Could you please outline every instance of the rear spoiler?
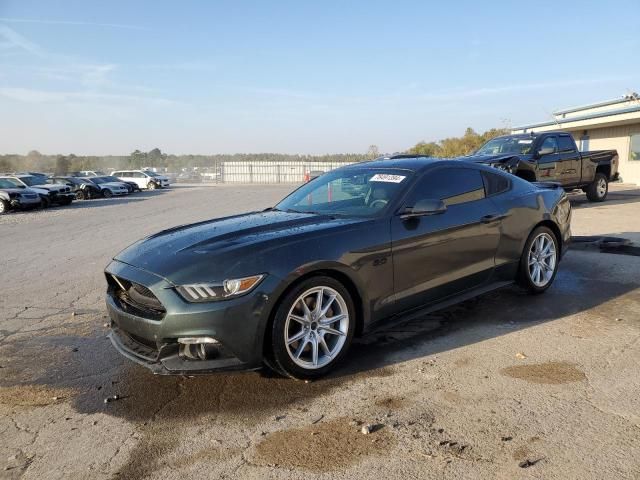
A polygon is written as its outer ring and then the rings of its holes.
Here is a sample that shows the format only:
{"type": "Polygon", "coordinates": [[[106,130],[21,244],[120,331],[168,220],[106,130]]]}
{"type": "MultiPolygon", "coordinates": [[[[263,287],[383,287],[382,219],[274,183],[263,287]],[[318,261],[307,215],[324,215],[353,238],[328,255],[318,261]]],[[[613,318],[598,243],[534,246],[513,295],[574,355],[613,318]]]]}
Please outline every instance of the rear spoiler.
{"type": "Polygon", "coordinates": [[[539,182],[530,182],[534,185],[539,188],[544,189],[558,189],[563,188],[561,184],[562,183],[550,181],[541,181],[539,182]]]}

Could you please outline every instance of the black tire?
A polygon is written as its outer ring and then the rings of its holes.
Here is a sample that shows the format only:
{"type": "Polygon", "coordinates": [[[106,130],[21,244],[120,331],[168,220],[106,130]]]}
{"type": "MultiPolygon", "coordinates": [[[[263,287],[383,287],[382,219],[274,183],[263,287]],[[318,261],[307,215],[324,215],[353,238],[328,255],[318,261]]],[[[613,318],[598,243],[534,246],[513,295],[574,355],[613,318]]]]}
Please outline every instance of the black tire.
{"type": "Polygon", "coordinates": [[[517,283],[524,289],[533,294],[539,294],[544,292],[552,285],[557,273],[561,251],[558,239],[552,230],[544,226],[540,226],[533,230],[526,242],[521,256],[518,274],[517,283]],[[533,278],[532,272],[529,264],[530,260],[529,253],[531,252],[533,244],[542,234],[547,239],[552,239],[555,250],[555,260],[550,278],[547,279],[543,285],[537,284],[533,278]]]}
{"type": "Polygon", "coordinates": [[[111,191],[112,190],[106,189],[104,191],[103,189],[103,194],[104,198],[111,198],[113,195],[111,191]]]}
{"type": "Polygon", "coordinates": [[[0,215],[2,215],[8,213],[11,207],[9,202],[3,199],[0,199],[0,215]]]}
{"type": "MultiPolygon", "coordinates": [[[[316,276],[305,280],[293,288],[279,301],[269,333],[269,341],[265,348],[265,364],[272,367],[277,373],[296,379],[304,380],[318,378],[325,375],[336,367],[343,359],[347,353],[354,335],[356,320],[356,310],[351,296],[346,288],[334,278],[326,276],[316,276]],[[346,325],[327,324],[333,331],[341,329],[342,334],[325,341],[325,332],[320,333],[323,326],[320,320],[311,322],[313,326],[308,328],[315,333],[308,333],[314,338],[321,338],[325,346],[336,350],[328,359],[322,358],[328,362],[321,366],[307,368],[295,363],[288,349],[285,337],[290,332],[285,332],[290,311],[298,305],[300,296],[312,289],[322,287],[338,294],[340,298],[324,304],[330,306],[330,315],[324,318],[331,318],[344,307],[348,315],[346,325]]],[[[301,339],[299,344],[305,342],[300,351],[307,351],[312,350],[312,342],[306,343],[307,339],[301,339]],[[306,349],[307,344],[310,348],[306,349]]],[[[316,339],[316,361],[320,354],[321,346],[316,339]]],[[[297,326],[296,322],[290,322],[289,328],[297,326]]],[[[303,327],[298,326],[301,331],[303,327]]]]}
{"type": "Polygon", "coordinates": [[[586,189],[586,195],[589,201],[594,202],[601,202],[605,200],[607,196],[608,192],[608,180],[607,176],[602,173],[598,172],[595,176],[594,180],[586,189]]]}
{"type": "Polygon", "coordinates": [[[150,190],[155,190],[157,188],[157,184],[153,181],[148,183],[147,188],[150,190]]]}
{"type": "Polygon", "coordinates": [[[63,206],[67,206],[71,204],[73,200],[72,198],[64,198],[66,199],[62,200],[60,204],[63,206]]]}
{"type": "Polygon", "coordinates": [[[87,195],[85,191],[81,189],[76,192],[76,196],[75,194],[77,200],[85,200],[87,199],[87,195]]]}
{"type": "Polygon", "coordinates": [[[41,199],[41,208],[45,209],[51,207],[51,201],[48,197],[42,196],[41,199]]]}

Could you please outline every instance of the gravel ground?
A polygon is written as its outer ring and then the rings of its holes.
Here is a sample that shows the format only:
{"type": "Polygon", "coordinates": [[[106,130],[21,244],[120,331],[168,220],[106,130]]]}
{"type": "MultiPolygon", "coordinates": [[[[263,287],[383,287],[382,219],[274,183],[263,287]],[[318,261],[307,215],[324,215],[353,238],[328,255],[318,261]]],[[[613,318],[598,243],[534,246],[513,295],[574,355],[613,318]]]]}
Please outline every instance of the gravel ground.
{"type": "MultiPolygon", "coordinates": [[[[103,269],[113,255],[137,239],[165,227],[269,206],[291,189],[285,186],[233,186],[183,187],[135,195],[129,198],[78,202],[69,207],[40,212],[10,214],[0,218],[0,431],[0,478],[50,479],[321,478],[457,478],[640,479],[640,257],[573,250],[564,258],[555,284],[545,295],[532,297],[513,287],[358,341],[344,367],[327,379],[311,383],[274,378],[264,371],[192,378],[156,376],[116,355],[106,338],[103,269]],[[113,394],[120,399],[104,403],[113,394]]],[[[621,234],[636,240],[640,229],[639,190],[617,186],[608,203],[588,204],[582,195],[574,195],[574,234],[621,234]]]]}

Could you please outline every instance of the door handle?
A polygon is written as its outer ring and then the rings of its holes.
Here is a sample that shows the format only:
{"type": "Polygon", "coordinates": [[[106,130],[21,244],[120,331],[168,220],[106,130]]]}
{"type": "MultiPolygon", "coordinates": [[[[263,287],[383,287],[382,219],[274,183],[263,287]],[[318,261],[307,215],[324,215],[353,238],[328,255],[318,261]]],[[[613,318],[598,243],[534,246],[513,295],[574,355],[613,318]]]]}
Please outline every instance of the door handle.
{"type": "Polygon", "coordinates": [[[486,215],[482,217],[481,217],[480,221],[485,224],[493,223],[494,222],[498,221],[506,217],[507,215],[492,214],[490,215],[486,215]]]}

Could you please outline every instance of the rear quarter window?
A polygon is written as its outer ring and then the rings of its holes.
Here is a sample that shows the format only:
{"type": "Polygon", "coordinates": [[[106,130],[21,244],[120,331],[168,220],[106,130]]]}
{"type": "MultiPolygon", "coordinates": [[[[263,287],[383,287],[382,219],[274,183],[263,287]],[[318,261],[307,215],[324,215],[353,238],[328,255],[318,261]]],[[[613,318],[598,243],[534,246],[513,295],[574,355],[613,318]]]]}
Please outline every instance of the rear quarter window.
{"type": "Polygon", "coordinates": [[[505,176],[496,173],[486,172],[483,171],[482,174],[483,181],[484,183],[485,193],[487,197],[500,194],[510,190],[511,186],[511,180],[505,176]]]}

